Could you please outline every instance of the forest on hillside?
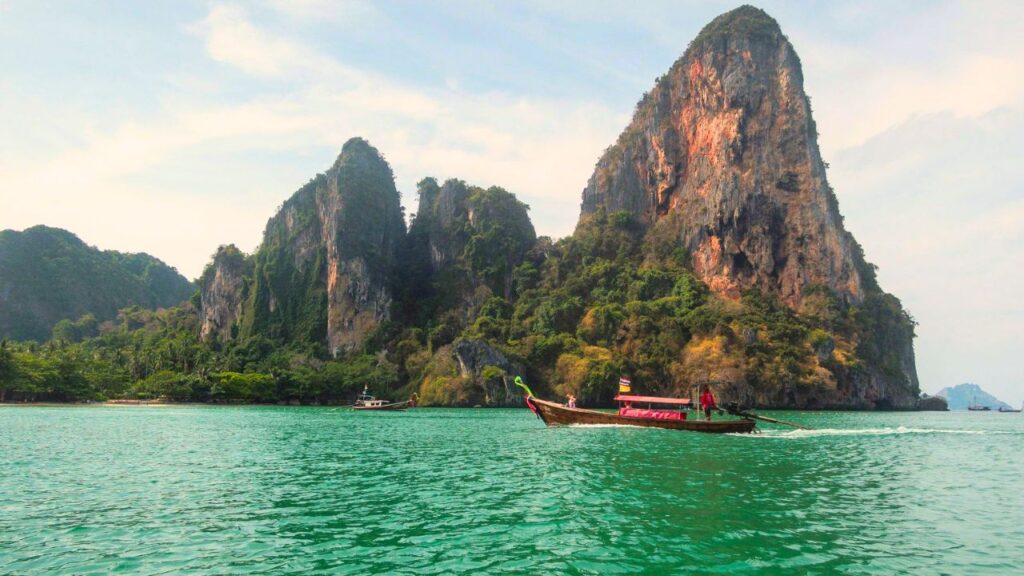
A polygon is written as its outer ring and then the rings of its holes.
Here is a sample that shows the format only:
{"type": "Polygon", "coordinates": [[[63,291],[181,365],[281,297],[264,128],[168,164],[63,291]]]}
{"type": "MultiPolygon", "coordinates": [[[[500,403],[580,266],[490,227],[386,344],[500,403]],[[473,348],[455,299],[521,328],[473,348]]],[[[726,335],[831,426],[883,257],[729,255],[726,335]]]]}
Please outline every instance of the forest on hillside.
{"type": "Polygon", "coordinates": [[[199,339],[198,295],[180,306],[155,311],[131,306],[120,311],[114,321],[98,324],[92,316],[60,323],[45,343],[4,341],[0,346],[0,401],[84,401],[116,398],[167,399],[172,401],[331,404],[347,404],[365,386],[382,397],[402,397],[417,391],[425,403],[439,405],[498,404],[506,399],[486,397],[514,366],[539,390],[556,395],[573,393],[592,406],[610,402],[619,375],[630,375],[638,389],[661,394],[687,393],[687,383],[698,381],[745,382],[784,403],[786,394],[826,396],[867,359],[886,365],[888,352],[857,336],[908,321],[894,297],[878,292],[860,306],[845,305],[824,287],[811,288],[801,311],[790,310],[766,295],[751,290],[737,302],[714,295],[690,270],[687,255],[666,238],[650,233],[629,213],[599,214],[585,222],[574,236],[553,243],[545,237],[531,241],[518,216],[525,208],[503,189],[473,189],[479,203],[488,205],[491,216],[476,228],[461,226],[444,232],[459,236],[460,253],[440,274],[432,272],[422,235],[439,233],[427,219],[414,219],[392,275],[395,298],[391,315],[366,341],[362,348],[333,359],[318,341],[277,340],[258,334],[226,342],[205,343],[199,339]],[[491,367],[469,375],[460,370],[451,347],[461,341],[481,341],[509,360],[506,368],[491,367]]]}

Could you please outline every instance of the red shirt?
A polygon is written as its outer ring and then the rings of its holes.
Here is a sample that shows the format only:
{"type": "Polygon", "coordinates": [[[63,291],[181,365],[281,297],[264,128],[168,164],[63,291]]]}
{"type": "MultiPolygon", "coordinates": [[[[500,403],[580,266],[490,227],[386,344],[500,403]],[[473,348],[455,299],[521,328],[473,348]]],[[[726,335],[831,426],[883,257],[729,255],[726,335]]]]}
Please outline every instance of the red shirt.
{"type": "Polygon", "coordinates": [[[702,408],[706,408],[715,405],[715,399],[712,393],[707,389],[700,397],[700,403],[702,408]]]}

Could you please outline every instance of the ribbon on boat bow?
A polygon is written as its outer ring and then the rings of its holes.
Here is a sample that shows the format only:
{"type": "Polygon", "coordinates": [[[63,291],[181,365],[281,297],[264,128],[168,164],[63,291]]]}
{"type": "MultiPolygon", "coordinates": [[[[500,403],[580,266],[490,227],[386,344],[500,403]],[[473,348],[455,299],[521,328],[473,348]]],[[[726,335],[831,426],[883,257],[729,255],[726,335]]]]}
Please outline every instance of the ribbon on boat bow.
{"type": "Polygon", "coordinates": [[[515,385],[521,388],[526,392],[525,400],[526,406],[540,419],[540,414],[538,409],[531,399],[533,394],[529,387],[526,385],[520,376],[516,376],[514,380],[515,385]]]}

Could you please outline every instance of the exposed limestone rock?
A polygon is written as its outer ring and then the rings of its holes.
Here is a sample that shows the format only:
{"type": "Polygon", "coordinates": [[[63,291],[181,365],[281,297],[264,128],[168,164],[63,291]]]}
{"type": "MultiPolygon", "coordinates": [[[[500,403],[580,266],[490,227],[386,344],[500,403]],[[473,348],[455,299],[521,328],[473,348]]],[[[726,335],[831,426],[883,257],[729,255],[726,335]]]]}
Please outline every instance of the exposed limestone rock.
{"type": "Polygon", "coordinates": [[[212,263],[208,266],[199,280],[201,299],[200,313],[201,319],[200,338],[207,342],[214,340],[225,341],[233,338],[237,329],[237,322],[242,310],[242,305],[246,296],[247,278],[252,274],[252,264],[240,250],[233,245],[219,247],[212,263]]]}
{"type": "Polygon", "coordinates": [[[924,411],[949,411],[947,400],[940,396],[932,396],[924,395],[919,402],[918,409],[924,411]]]}
{"type": "Polygon", "coordinates": [[[913,322],[896,298],[882,292],[854,237],[846,231],[818,149],[816,130],[798,56],[774,20],[760,9],[744,6],[718,17],[704,28],[682,56],[639,103],[631,123],[601,158],[583,193],[581,224],[600,212],[631,212],[647,225],[649,236],[684,249],[694,273],[720,296],[737,301],[745,290],[755,289],[776,298],[802,315],[805,302],[824,289],[838,300],[837,314],[851,320],[842,327],[825,326],[847,339],[839,359],[833,358],[837,342],[823,339],[815,345],[814,386],[765,387],[746,382],[738,365],[729,369],[733,397],[761,406],[911,409],[917,406],[919,390],[913,351],[913,322]]]}
{"type": "Polygon", "coordinates": [[[519,406],[522,401],[518,389],[513,382],[515,375],[522,373],[522,369],[511,362],[500,352],[481,340],[461,340],[454,345],[453,352],[459,366],[460,375],[474,382],[483,389],[483,404],[490,406],[519,406]]]}
{"type": "Polygon", "coordinates": [[[583,194],[582,217],[603,208],[610,212],[624,210],[640,215],[644,221],[669,227],[691,254],[694,271],[716,292],[736,298],[744,288],[756,287],[776,294],[791,307],[798,307],[806,285],[823,284],[854,303],[863,299],[863,288],[852,237],[846,232],[819,153],[809,100],[805,94],[799,57],[774,20],[757,8],[745,6],[714,19],[639,104],[632,122],[601,158],[583,194]]]}
{"type": "Polygon", "coordinates": [[[440,188],[433,179],[426,179],[421,184],[419,190],[420,194],[417,212],[417,218],[420,223],[429,223],[429,232],[427,236],[432,268],[435,273],[455,261],[465,247],[466,236],[461,225],[467,221],[468,210],[467,203],[471,192],[464,182],[452,179],[447,181],[440,188]]]}
{"type": "MultiPolygon", "coordinates": [[[[474,293],[484,285],[495,294],[510,298],[513,285],[513,272],[536,242],[536,234],[528,215],[528,207],[509,192],[499,187],[482,188],[452,179],[439,186],[434,178],[426,178],[418,184],[419,206],[407,240],[412,244],[407,252],[418,254],[415,259],[422,261],[429,258],[429,274],[435,282],[446,275],[449,286],[442,287],[466,303],[475,302],[474,293]],[[460,281],[450,282],[457,275],[460,281]]],[[[420,264],[411,262],[414,267],[420,264]]]]}
{"type": "Polygon", "coordinates": [[[288,340],[322,343],[334,357],[358,348],[366,336],[388,316],[391,299],[387,284],[387,277],[394,263],[396,249],[405,231],[399,196],[390,167],[377,150],[361,139],[355,137],[345,144],[335,164],[293,195],[268,223],[262,244],[256,255],[254,287],[243,328],[247,333],[267,335],[288,340]]]}

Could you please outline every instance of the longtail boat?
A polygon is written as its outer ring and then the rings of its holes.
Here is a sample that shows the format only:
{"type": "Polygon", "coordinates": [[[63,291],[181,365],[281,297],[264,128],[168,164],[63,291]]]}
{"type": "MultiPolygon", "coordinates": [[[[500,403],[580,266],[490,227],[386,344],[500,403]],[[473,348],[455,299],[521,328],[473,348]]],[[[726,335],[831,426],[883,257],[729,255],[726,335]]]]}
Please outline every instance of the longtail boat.
{"type": "Polygon", "coordinates": [[[391,402],[387,400],[378,399],[373,396],[368,394],[365,387],[363,393],[358,396],[352,408],[355,410],[370,411],[368,410],[385,411],[403,411],[409,408],[415,407],[417,399],[415,392],[408,400],[399,402],[391,402]]]}
{"type": "Polygon", "coordinates": [[[536,398],[525,384],[517,378],[516,384],[526,390],[526,404],[547,426],[566,425],[618,425],[692,431],[711,433],[749,433],[754,430],[756,422],[749,418],[726,420],[688,420],[685,413],[680,410],[645,409],[632,407],[632,403],[653,405],[664,404],[684,407],[690,405],[690,399],[685,399],[626,395],[619,394],[615,399],[625,404],[617,413],[599,411],[565,406],[561,404],[536,398]]]}

